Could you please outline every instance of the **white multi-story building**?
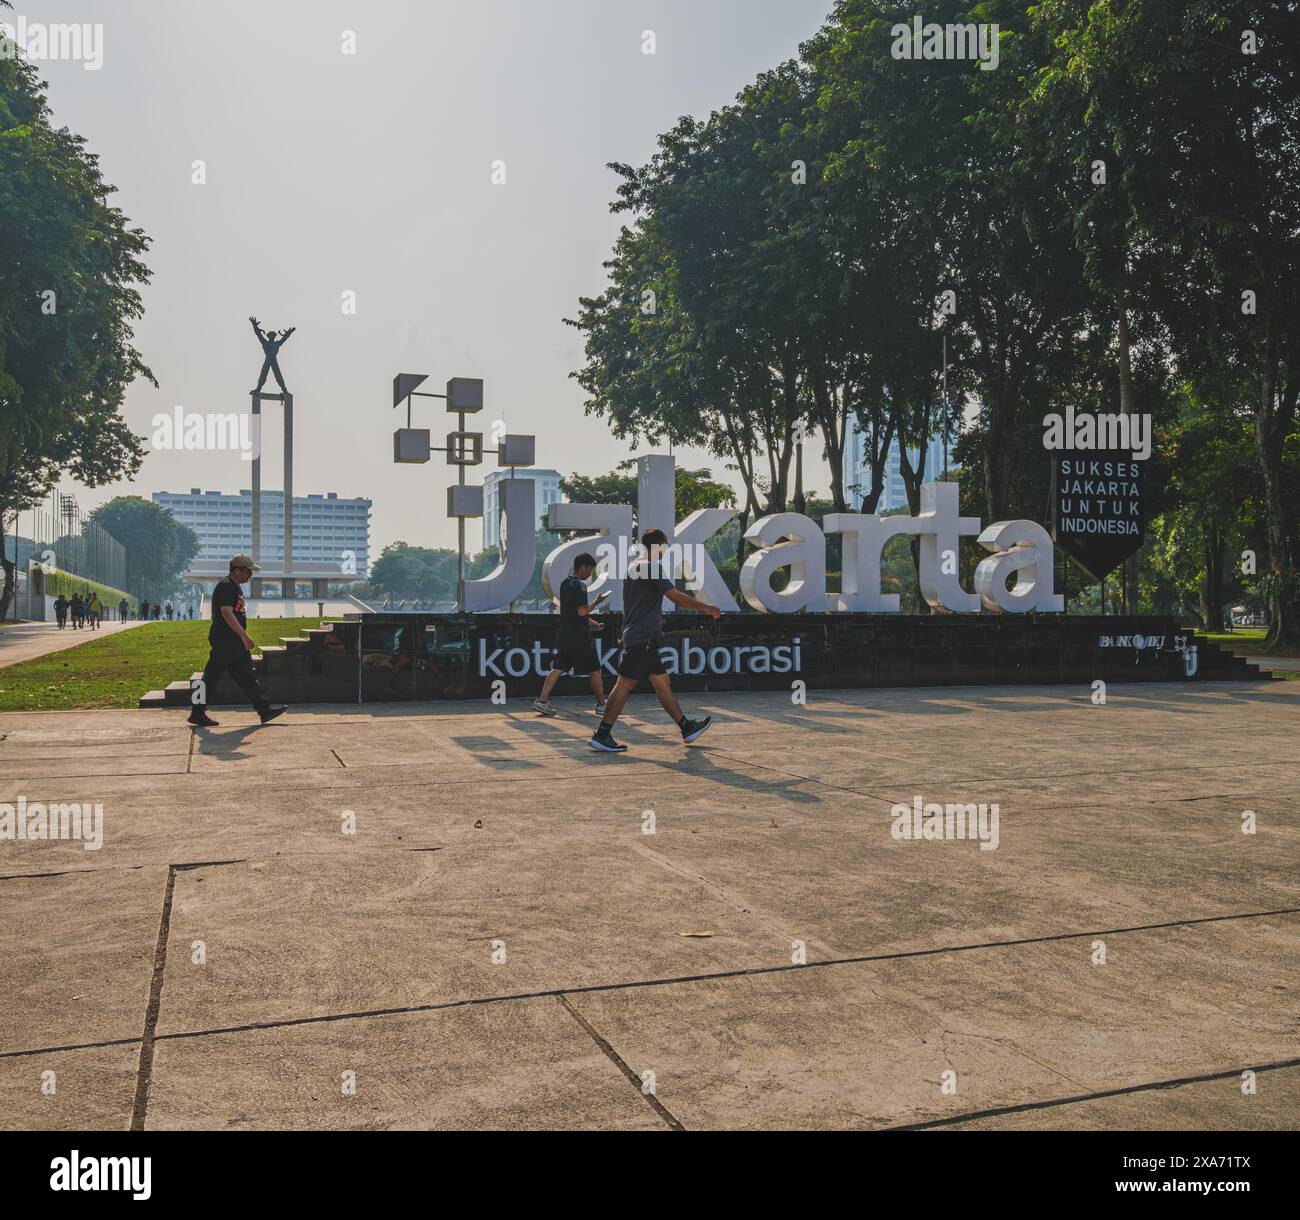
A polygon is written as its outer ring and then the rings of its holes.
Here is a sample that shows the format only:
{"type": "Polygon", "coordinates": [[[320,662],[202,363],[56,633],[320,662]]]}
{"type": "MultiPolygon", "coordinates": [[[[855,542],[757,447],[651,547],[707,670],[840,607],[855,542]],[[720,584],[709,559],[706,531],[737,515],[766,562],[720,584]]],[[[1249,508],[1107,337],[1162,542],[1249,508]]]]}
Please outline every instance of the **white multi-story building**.
{"type": "MultiPolygon", "coordinates": [[[[293,497],[293,561],[341,564],[346,571],[353,562],[357,576],[367,576],[369,560],[369,522],[372,500],[361,498],[340,498],[336,492],[293,497]]],[[[242,489],[237,495],[194,488],[187,493],[153,492],[152,501],[171,511],[178,521],[194,530],[201,546],[194,563],[227,562],[232,555],[252,550],[252,491],[242,489]]],[[[283,491],[262,490],[259,561],[267,569],[281,569],[284,560],[283,491]]]]}
{"type": "MultiPolygon", "coordinates": [[[[850,416],[846,430],[843,458],[843,479],[846,500],[853,509],[858,508],[871,489],[871,473],[867,450],[867,436],[861,429],[855,416],[850,416]]],[[[900,444],[896,437],[892,444],[885,464],[883,489],[875,512],[882,514],[907,505],[906,491],[901,472],[900,444]]],[[[926,446],[924,483],[942,478],[944,467],[944,447],[942,438],[935,436],[926,446]]],[[[920,448],[908,448],[910,465],[915,469],[921,457],[920,448]]],[[[948,448],[948,468],[950,476],[955,468],[951,452],[956,438],[950,436],[948,448]]]]}
{"type": "Polygon", "coordinates": [[[499,546],[500,537],[500,483],[510,477],[533,480],[536,484],[534,501],[536,515],[539,521],[544,517],[550,505],[562,501],[559,485],[561,476],[559,472],[551,469],[520,468],[513,472],[506,470],[493,470],[483,478],[482,547],[486,548],[499,546]]]}

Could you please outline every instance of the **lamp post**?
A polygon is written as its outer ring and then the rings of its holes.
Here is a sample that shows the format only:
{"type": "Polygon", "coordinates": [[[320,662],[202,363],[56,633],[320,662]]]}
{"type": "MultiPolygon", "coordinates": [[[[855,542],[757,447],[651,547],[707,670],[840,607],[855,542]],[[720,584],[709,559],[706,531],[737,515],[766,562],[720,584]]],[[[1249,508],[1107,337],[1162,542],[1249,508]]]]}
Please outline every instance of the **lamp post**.
{"type": "MultiPolygon", "coordinates": [[[[466,416],[480,412],[484,406],[483,379],[453,378],[447,382],[445,394],[423,392],[417,388],[427,380],[427,374],[397,374],[393,381],[393,407],[405,401],[407,409],[407,426],[394,432],[394,462],[401,464],[419,464],[428,462],[432,452],[445,453],[447,464],[457,466],[457,482],[447,489],[447,514],[458,522],[457,611],[464,614],[466,607],[466,562],[465,519],[483,516],[483,488],[466,483],[466,467],[481,465],[484,459],[483,433],[466,431],[466,416]],[[431,446],[430,430],[412,428],[411,400],[414,396],[444,399],[448,413],[457,415],[457,429],[447,434],[445,446],[431,446]]],[[[503,467],[531,466],[535,459],[535,437],[506,435],[496,449],[498,464],[503,467]]]]}

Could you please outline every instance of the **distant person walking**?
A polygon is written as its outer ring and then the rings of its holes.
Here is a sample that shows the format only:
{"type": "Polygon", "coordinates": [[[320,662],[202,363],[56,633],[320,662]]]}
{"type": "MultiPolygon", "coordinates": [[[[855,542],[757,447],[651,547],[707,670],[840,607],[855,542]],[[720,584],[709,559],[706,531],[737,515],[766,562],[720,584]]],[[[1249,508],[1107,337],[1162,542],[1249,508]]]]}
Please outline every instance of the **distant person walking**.
{"type": "Polygon", "coordinates": [[[166,605],[165,610],[166,617],[170,622],[173,618],[173,606],[169,601],[166,605]]]}
{"type": "Polygon", "coordinates": [[[60,593],[56,598],[53,605],[56,616],[57,629],[61,630],[66,629],[70,602],[60,593]]]}
{"type": "Polygon", "coordinates": [[[287,711],[284,705],[272,705],[262,692],[250,656],[254,643],[246,628],[247,623],[244,597],[240,586],[250,580],[258,566],[248,555],[236,555],[230,561],[229,575],[215,585],[212,597],[212,621],[209,632],[210,654],[187,722],[197,727],[212,727],[219,724],[207,714],[207,706],[220,680],[228,674],[253,706],[264,724],[287,711]]]}
{"type": "Polygon", "coordinates": [[[92,591],[86,603],[86,612],[88,617],[90,629],[95,630],[99,629],[103,612],[103,606],[97,594],[92,591]]]}
{"type": "Polygon", "coordinates": [[[72,625],[74,629],[80,629],[84,613],[84,602],[80,594],[74,594],[70,602],[69,609],[72,625]]]}
{"type": "Polygon", "coordinates": [[[631,563],[623,587],[624,618],[622,639],[624,651],[616,684],[608,699],[602,721],[589,743],[592,749],[605,752],[625,752],[627,747],[613,740],[612,729],[627,699],[642,679],[648,679],[664,709],[679,727],[684,743],[689,744],[705,732],[711,724],[711,716],[695,722],[686,717],[672,692],[670,680],[660,655],[662,645],[662,602],[665,597],[676,605],[706,613],[716,620],[722,614],[719,608],[698,600],[675,588],[673,581],[665,575],[667,537],[661,530],[651,529],[642,533],[641,542],[647,553],[631,563]]]}
{"type": "Polygon", "coordinates": [[[124,597],[119,603],[118,609],[119,611],[119,620],[124,622],[128,621],[130,609],[129,602],[124,597]]]}
{"type": "Polygon", "coordinates": [[[558,647],[540,693],[530,706],[543,715],[554,716],[558,711],[550,702],[550,696],[561,676],[571,669],[575,674],[587,674],[598,714],[605,711],[605,694],[599,659],[592,638],[592,631],[601,625],[590,615],[609,594],[603,592],[593,604],[588,604],[587,583],[597,563],[592,554],[584,552],[575,557],[572,574],[562,582],[560,592],[560,624],[557,639],[558,647]]]}
{"type": "Polygon", "coordinates": [[[140,621],[148,621],[149,617],[150,604],[146,599],[142,599],[140,603],[139,614],[138,616],[140,621]]]}
{"type": "Polygon", "coordinates": [[[161,605],[155,602],[152,608],[152,617],[153,621],[159,621],[161,617],[161,605]]]}

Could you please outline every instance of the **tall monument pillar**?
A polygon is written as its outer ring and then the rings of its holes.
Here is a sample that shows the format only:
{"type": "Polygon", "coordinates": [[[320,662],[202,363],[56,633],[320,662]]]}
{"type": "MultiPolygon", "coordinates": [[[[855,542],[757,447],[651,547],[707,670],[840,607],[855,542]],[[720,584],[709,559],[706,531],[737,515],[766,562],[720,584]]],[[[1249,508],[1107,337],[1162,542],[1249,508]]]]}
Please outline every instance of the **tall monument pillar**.
{"type": "MultiPolygon", "coordinates": [[[[254,444],[254,455],[252,459],[251,486],[251,540],[250,553],[256,564],[260,563],[261,537],[261,458],[260,454],[261,432],[261,395],[254,390],[251,394],[251,409],[254,444]]],[[[261,596],[261,580],[255,574],[250,584],[252,596],[257,597],[261,596]]]]}
{"type": "MultiPolygon", "coordinates": [[[[278,333],[274,331],[264,332],[255,316],[249,318],[264,352],[264,360],[257,385],[251,394],[256,443],[252,464],[251,547],[250,552],[255,561],[260,562],[262,513],[261,508],[261,469],[260,442],[261,404],[263,400],[278,400],[283,405],[284,425],[283,555],[281,597],[292,597],[294,592],[293,563],[293,399],[284,382],[278,363],[278,352],[296,328],[291,327],[278,333]],[[268,375],[274,375],[280,393],[270,393],[263,390],[268,375]]],[[[262,580],[255,578],[252,582],[253,596],[261,596],[262,580]]]]}
{"type": "Polygon", "coordinates": [[[284,449],[283,504],[284,570],[285,576],[282,586],[282,597],[294,596],[293,562],[293,395],[287,391],[281,396],[284,418],[284,449]]]}

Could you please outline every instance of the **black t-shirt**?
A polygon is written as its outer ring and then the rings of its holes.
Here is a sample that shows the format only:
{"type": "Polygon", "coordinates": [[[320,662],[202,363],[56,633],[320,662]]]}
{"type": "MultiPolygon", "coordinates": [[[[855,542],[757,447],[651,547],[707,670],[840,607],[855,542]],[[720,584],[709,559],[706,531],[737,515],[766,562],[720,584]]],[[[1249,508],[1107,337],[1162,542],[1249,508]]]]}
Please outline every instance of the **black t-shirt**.
{"type": "Polygon", "coordinates": [[[625,648],[659,642],[662,630],[662,596],[674,587],[672,581],[662,576],[659,565],[642,560],[631,564],[623,585],[623,628],[622,641],[625,648]]]}
{"type": "Polygon", "coordinates": [[[224,650],[243,649],[242,638],[232,630],[226,622],[222,613],[223,607],[231,607],[240,626],[246,628],[246,619],[244,597],[239,584],[228,576],[216,583],[212,597],[212,623],[209,633],[210,645],[224,650]]]}
{"type": "Polygon", "coordinates": [[[560,625],[557,639],[560,649],[583,649],[591,640],[591,632],[586,619],[579,614],[579,608],[588,606],[588,593],[586,584],[576,575],[571,575],[562,582],[560,593],[560,625]]]}

